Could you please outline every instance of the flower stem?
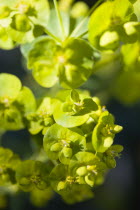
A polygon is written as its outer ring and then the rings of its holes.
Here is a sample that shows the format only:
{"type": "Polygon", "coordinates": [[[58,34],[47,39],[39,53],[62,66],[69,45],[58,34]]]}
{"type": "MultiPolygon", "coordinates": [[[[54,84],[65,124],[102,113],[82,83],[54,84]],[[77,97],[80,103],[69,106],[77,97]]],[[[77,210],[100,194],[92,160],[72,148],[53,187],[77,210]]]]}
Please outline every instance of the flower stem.
{"type": "Polygon", "coordinates": [[[104,0],[98,0],[89,11],[87,14],[78,25],[73,31],[70,36],[72,37],[77,35],[75,34],[80,30],[83,25],[84,23],[85,25],[85,21],[86,22],[88,18],[93,12],[104,0]]]}
{"type": "Polygon", "coordinates": [[[57,0],[53,0],[54,2],[55,8],[59,22],[62,32],[63,38],[64,40],[66,37],[65,30],[62,18],[60,11],[58,7],[58,5],[57,0]]]}

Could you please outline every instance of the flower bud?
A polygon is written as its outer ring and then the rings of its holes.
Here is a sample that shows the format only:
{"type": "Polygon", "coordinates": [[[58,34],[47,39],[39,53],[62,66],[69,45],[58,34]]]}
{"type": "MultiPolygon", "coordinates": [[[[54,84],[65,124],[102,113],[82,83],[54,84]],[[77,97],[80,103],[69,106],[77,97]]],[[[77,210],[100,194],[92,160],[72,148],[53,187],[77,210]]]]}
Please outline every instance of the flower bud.
{"type": "Polygon", "coordinates": [[[114,129],[113,129],[115,133],[118,133],[122,131],[123,127],[118,125],[115,125],[114,129]]]}
{"type": "Polygon", "coordinates": [[[29,31],[31,28],[30,22],[27,16],[23,14],[18,14],[13,17],[13,22],[11,26],[16,30],[18,31],[25,32],[29,31]]]}
{"type": "Polygon", "coordinates": [[[81,176],[85,176],[87,173],[88,172],[86,166],[81,166],[83,167],[79,167],[76,171],[77,175],[81,176]]]}
{"type": "Polygon", "coordinates": [[[135,28],[139,26],[140,28],[140,26],[139,22],[128,22],[124,24],[124,28],[127,35],[129,36],[137,33],[137,28],[135,28]]]}
{"type": "Polygon", "coordinates": [[[100,43],[99,43],[101,47],[112,48],[116,48],[118,44],[119,38],[119,36],[116,31],[107,31],[104,33],[103,34],[100,39],[100,43]]]}
{"type": "Polygon", "coordinates": [[[113,141],[113,138],[112,137],[108,137],[104,139],[104,147],[108,148],[112,145],[113,141]]]}
{"type": "Polygon", "coordinates": [[[57,190],[59,191],[65,189],[66,185],[67,184],[63,181],[60,181],[57,186],[57,190]]]}

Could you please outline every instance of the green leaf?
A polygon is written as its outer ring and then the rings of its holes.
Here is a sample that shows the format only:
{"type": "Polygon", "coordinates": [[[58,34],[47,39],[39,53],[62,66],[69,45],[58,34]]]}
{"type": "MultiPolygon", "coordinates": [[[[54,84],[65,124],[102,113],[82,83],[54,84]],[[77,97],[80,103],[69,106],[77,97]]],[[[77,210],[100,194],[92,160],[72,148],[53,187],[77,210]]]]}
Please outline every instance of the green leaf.
{"type": "MultiPolygon", "coordinates": [[[[61,40],[63,40],[64,37],[63,36],[61,26],[60,26],[58,18],[55,10],[53,8],[50,12],[49,18],[48,22],[46,26],[47,30],[48,30],[55,36],[61,40]],[[55,27],[52,27],[52,25],[55,25],[55,27]]],[[[70,19],[69,14],[61,11],[61,15],[64,27],[65,35],[67,36],[69,35],[70,25],[70,19]]],[[[47,31],[46,32],[47,34],[47,31]]]]}
{"type": "MultiPolygon", "coordinates": [[[[38,0],[40,1],[34,0],[33,1],[32,5],[33,5],[37,13],[37,16],[35,22],[36,24],[41,25],[45,27],[48,23],[49,13],[50,15],[50,10],[48,1],[44,0],[38,0]]],[[[28,0],[27,1],[28,3],[28,0]]]]}
{"type": "Polygon", "coordinates": [[[134,12],[136,15],[138,19],[139,22],[140,20],[140,4],[139,0],[138,0],[134,3],[133,7],[134,5],[134,12]]]}

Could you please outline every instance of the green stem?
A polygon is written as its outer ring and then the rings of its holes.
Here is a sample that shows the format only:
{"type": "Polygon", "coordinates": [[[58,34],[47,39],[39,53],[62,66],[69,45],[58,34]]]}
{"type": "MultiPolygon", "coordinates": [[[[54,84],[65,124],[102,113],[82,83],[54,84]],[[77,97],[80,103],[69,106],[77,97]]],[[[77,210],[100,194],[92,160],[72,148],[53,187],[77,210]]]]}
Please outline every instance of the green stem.
{"type": "Polygon", "coordinates": [[[45,32],[50,36],[60,43],[62,41],[60,39],[53,34],[47,29],[45,27],[45,32]]]}
{"type": "Polygon", "coordinates": [[[88,30],[84,32],[77,37],[77,38],[81,38],[86,35],[88,34],[88,30]]]}
{"type": "Polygon", "coordinates": [[[95,65],[93,69],[93,75],[97,70],[102,68],[102,66],[105,66],[113,61],[114,61],[120,58],[121,56],[121,54],[119,53],[115,53],[117,54],[112,54],[112,56],[108,58],[98,61],[95,65]]]}
{"type": "Polygon", "coordinates": [[[73,31],[70,36],[75,36],[76,34],[81,28],[86,21],[87,19],[99,5],[104,1],[106,0],[98,0],[89,11],[87,14],[79,24],[73,31]]]}
{"type": "Polygon", "coordinates": [[[63,38],[64,40],[66,37],[64,26],[61,14],[59,9],[58,6],[57,0],[53,0],[54,2],[55,8],[59,22],[62,32],[63,38]]]}

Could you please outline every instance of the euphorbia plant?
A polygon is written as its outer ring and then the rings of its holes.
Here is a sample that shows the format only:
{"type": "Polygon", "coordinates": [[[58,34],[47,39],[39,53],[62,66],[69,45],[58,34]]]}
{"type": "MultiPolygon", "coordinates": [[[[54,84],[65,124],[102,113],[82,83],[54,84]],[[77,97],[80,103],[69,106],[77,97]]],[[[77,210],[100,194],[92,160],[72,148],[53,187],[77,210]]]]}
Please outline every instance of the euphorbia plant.
{"type": "Polygon", "coordinates": [[[5,73],[0,73],[0,126],[2,131],[13,130],[18,130],[26,128],[32,136],[36,136],[37,153],[27,160],[22,160],[9,149],[0,147],[0,185],[10,193],[14,190],[16,192],[22,190],[26,192],[30,192],[31,200],[37,205],[42,205],[53,196],[53,192],[58,192],[67,203],[79,202],[93,197],[94,186],[102,184],[109,169],[115,168],[116,164],[115,158],[120,156],[123,149],[121,145],[114,144],[115,135],[121,131],[122,127],[115,124],[114,116],[101,104],[99,98],[91,96],[89,92],[82,89],[78,89],[97,69],[98,63],[102,62],[102,58],[104,53],[112,55],[119,52],[123,58],[126,70],[131,71],[131,65],[138,65],[136,57],[139,52],[139,32],[140,26],[135,13],[133,5],[134,1],[123,0],[120,5],[120,0],[108,1],[99,0],[90,11],[84,2],[73,3],[73,1],[67,1],[67,4],[62,0],[58,2],[55,0],[49,4],[46,0],[7,0],[5,1],[0,1],[0,45],[2,49],[9,50],[19,46],[27,64],[27,68],[31,70],[33,77],[39,85],[46,88],[57,87],[54,94],[39,99],[35,97],[31,90],[27,87],[22,86],[20,81],[16,76],[5,73]],[[126,56],[125,51],[131,54],[130,49],[132,45],[136,52],[131,62],[129,62],[126,56]]]}

